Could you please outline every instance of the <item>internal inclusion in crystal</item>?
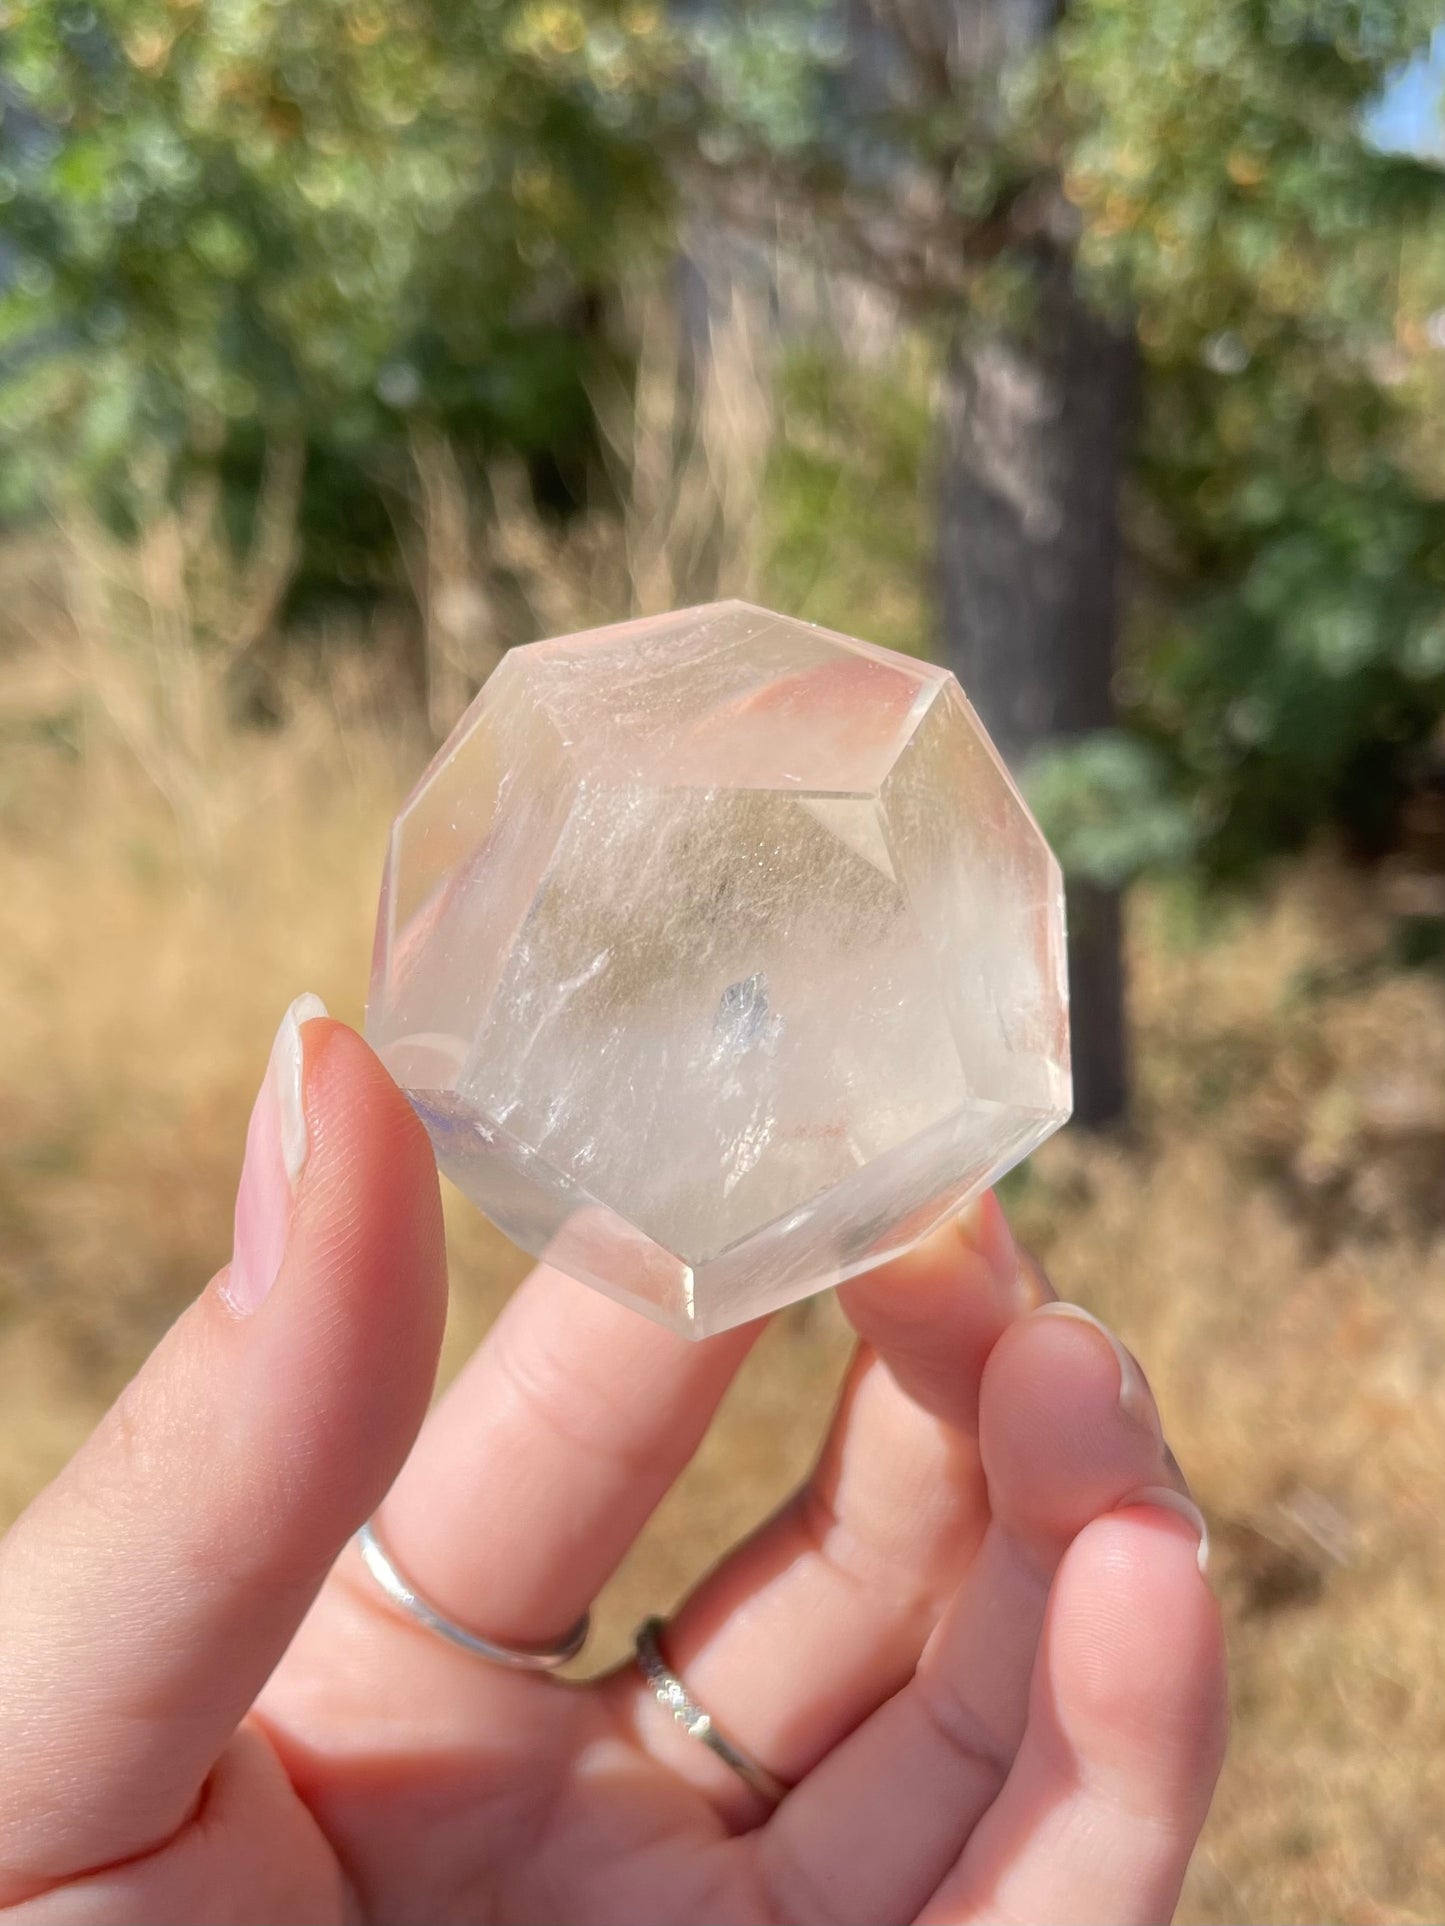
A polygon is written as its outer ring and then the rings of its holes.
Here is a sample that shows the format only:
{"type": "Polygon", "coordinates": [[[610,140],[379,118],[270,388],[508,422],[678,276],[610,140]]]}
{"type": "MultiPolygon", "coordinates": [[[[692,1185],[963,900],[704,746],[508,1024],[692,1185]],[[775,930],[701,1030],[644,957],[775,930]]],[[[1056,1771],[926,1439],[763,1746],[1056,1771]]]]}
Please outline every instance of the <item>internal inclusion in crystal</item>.
{"type": "Polygon", "coordinates": [[[822,1288],[908,1248],[1057,1128],[1069,1106],[1062,894],[1056,863],[955,682],[941,670],[736,602],[511,651],[431,766],[395,823],[379,920],[367,1030],[429,1129],[441,1166],[516,1243],[691,1336],[714,1332],[822,1288]]]}

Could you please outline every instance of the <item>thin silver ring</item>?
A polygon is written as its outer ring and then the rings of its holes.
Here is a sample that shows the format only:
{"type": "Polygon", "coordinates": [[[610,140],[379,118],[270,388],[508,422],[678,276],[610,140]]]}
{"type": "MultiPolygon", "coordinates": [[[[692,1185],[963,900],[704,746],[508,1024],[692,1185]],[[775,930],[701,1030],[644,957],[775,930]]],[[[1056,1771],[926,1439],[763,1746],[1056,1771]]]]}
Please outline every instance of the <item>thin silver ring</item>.
{"type": "Polygon", "coordinates": [[[403,1575],[379,1539],[374,1521],[368,1521],[357,1534],[357,1545],[369,1574],[394,1605],[427,1629],[474,1656],[510,1669],[534,1672],[552,1672],[575,1658],[585,1644],[590,1628],[590,1613],[585,1613],[564,1637],[553,1645],[537,1647],[514,1647],[489,1640],[446,1617],[403,1575]]]}
{"type": "Polygon", "coordinates": [[[710,1715],[694,1700],[680,1678],[666,1664],[659,1644],[667,1621],[659,1617],[649,1617],[639,1628],[635,1637],[635,1656],[641,1672],[660,1704],[689,1735],[703,1743],[768,1805],[776,1807],[788,1793],[788,1786],[718,1730],[710,1715]]]}

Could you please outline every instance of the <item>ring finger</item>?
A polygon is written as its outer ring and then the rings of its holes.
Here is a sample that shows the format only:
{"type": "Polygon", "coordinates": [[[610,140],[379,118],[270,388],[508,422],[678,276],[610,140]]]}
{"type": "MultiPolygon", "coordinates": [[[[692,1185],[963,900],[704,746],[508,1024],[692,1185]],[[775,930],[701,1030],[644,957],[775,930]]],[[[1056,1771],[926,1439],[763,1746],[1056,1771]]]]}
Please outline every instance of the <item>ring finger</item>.
{"type": "MultiPolygon", "coordinates": [[[[699,1344],[681,1339],[544,1265],[532,1272],[427,1422],[376,1523],[396,1567],[432,1606],[464,1628],[504,1645],[539,1646],[561,1639],[583,1614],[694,1452],[760,1326],[744,1327],[699,1344]]],[[[846,1287],[861,1328],[882,1319],[899,1349],[915,1351],[918,1369],[934,1369],[940,1340],[953,1368],[942,1398],[975,1397],[983,1359],[1014,1307],[988,1288],[987,1246],[1009,1292],[1015,1287],[1014,1245],[992,1199],[969,1215],[964,1236],[955,1225],[914,1255],[846,1287]]],[[[952,1546],[960,1492],[972,1489],[963,1470],[939,1480],[946,1428],[913,1404],[885,1373],[866,1366],[855,1374],[844,1403],[876,1411],[875,1427],[915,1433],[891,1455],[895,1469],[911,1445],[919,1461],[915,1482],[944,1516],[931,1536],[952,1546]]],[[[920,1638],[936,1612],[914,1606],[920,1638]]],[[[824,1492],[825,1467],[814,1487],[824,1492]]]]}
{"type": "MultiPolygon", "coordinates": [[[[843,1288],[841,1300],[863,1340],[815,1472],[779,1513],[726,1559],[685,1602],[665,1633],[666,1658],[702,1706],[773,1775],[791,1784],[908,1678],[988,1524],[987,1496],[977,1445],[978,1396],[984,1365],[1004,1327],[1052,1292],[1019,1252],[991,1195],[907,1256],[843,1288]]],[[[647,1745],[709,1790],[738,1824],[758,1816],[756,1796],[680,1730],[630,1668],[616,1682],[627,1714],[638,1718],[647,1745]]]]}
{"type": "MultiPolygon", "coordinates": [[[[1061,1548],[1073,1531],[1127,1490],[1177,1483],[1143,1374],[1113,1341],[1126,1398],[1095,1421],[1095,1393],[1108,1400],[1107,1372],[1057,1386],[1040,1408],[1039,1452],[1053,1470],[1006,1497],[1004,1520],[981,1463],[977,1429],[980,1376],[998,1333],[999,1299],[963,1288],[950,1326],[933,1307],[930,1350],[888,1352],[863,1362],[809,1486],[685,1604],[667,1635],[667,1658],[723,1733],[783,1783],[795,1784],[908,1681],[946,1608],[957,1618],[961,1596],[971,1599],[979,1637],[999,1655],[1017,1628],[1021,1649],[1032,1650],[1022,1598],[1013,1582],[1015,1566],[1032,1567],[1032,1556],[1014,1550],[1037,1539],[1061,1548]]],[[[634,1685],[645,1741],[715,1798],[735,1824],[760,1817],[756,1796],[668,1719],[643,1686],[634,1685]]],[[[1032,1283],[1026,1273],[1015,1296],[1025,1300],[1032,1283]]]]}

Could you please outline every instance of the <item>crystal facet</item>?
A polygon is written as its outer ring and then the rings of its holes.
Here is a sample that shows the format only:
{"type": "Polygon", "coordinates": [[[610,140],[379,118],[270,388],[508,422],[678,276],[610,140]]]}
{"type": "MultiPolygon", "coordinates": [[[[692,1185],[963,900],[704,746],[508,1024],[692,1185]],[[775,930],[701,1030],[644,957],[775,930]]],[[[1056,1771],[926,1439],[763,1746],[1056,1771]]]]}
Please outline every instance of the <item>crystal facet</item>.
{"type": "Polygon", "coordinates": [[[1062,888],[1057,864],[954,678],[942,670],[736,601],[517,648],[508,654],[402,807],[392,833],[377,930],[367,1033],[427,1125],[441,1166],[514,1242],[679,1331],[705,1336],[826,1287],[908,1248],[1029,1152],[1065,1119],[1070,1104],[1062,888]]]}

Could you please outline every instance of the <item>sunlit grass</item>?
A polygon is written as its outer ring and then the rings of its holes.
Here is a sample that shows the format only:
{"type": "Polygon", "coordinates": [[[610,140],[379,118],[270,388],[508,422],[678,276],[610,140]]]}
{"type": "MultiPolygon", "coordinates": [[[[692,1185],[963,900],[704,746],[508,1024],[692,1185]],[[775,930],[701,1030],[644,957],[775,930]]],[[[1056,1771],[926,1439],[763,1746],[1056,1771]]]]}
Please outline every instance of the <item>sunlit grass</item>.
{"type": "MultiPolygon", "coordinates": [[[[1432,1919],[1445,1910],[1445,1840],[1438,1823],[1445,1692],[1439,1625],[1445,1558],[1445,1205],[1437,1185],[1445,1136],[1445,1013],[1437,980],[1352,967],[1382,952],[1385,932],[1366,887],[1325,864],[1297,871],[1258,908],[1235,913],[1206,944],[1179,936],[1166,898],[1142,895],[1131,920],[1139,1105],[1131,1134],[1095,1143],[1066,1132],[1013,1187],[1013,1210],[1061,1287],[1109,1316],[1149,1366],[1178,1452],[1212,1521],[1218,1582],[1229,1612],[1237,1717],[1232,1757],[1184,1905],[1185,1919],[1432,1919]]],[[[383,834],[398,795],[424,754],[419,732],[400,729],[365,657],[340,655],[287,688],[279,727],[223,730],[188,795],[207,827],[195,837],[144,767],[105,727],[62,645],[39,647],[47,596],[39,589],[30,615],[9,599],[14,630],[0,674],[0,1513],[9,1517],[64,1458],[165,1326],[225,1256],[244,1123],[274,1024],[291,996],[309,987],[348,1020],[360,1018],[383,834]]],[[[642,1611],[661,1608],[807,1464],[841,1365],[845,1341],[828,1303],[788,1313],[746,1373],[714,1435],[602,1605],[601,1646],[614,1653],[642,1611]]],[[[448,1368],[480,1335],[522,1262],[467,1206],[448,1198],[455,1290],[448,1368]]]]}

